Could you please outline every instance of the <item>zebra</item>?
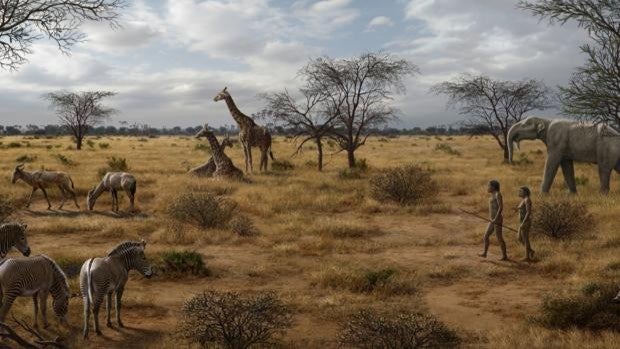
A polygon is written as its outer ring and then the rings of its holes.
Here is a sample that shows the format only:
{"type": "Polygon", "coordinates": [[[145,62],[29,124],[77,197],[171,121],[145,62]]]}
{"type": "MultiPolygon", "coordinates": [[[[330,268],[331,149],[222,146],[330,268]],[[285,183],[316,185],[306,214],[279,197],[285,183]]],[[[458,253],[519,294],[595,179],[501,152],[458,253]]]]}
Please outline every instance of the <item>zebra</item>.
{"type": "Polygon", "coordinates": [[[144,252],[146,245],[146,240],[139,241],[125,241],[116,246],[106,257],[89,259],[83,264],[80,273],[80,286],[84,307],[84,338],[88,338],[91,304],[94,320],[95,331],[97,335],[101,335],[98,317],[101,305],[106,295],[107,326],[112,328],[111,315],[111,309],[112,293],[115,293],[116,320],[119,327],[124,327],[120,314],[122,297],[125,285],[128,280],[128,274],[131,269],[137,270],[148,279],[153,275],[153,271],[147,260],[144,252]]]}
{"type": "Polygon", "coordinates": [[[125,172],[108,172],[97,186],[88,192],[87,199],[87,208],[92,211],[98,197],[105,191],[110,191],[112,198],[112,210],[118,213],[118,196],[117,191],[121,189],[125,191],[130,200],[130,210],[134,211],[134,202],[137,186],[137,182],[134,176],[125,172]]]}
{"type": "Polygon", "coordinates": [[[76,198],[74,183],[71,178],[67,173],[63,172],[49,171],[41,170],[30,172],[24,170],[24,164],[20,164],[14,168],[11,183],[15,184],[19,178],[32,187],[32,191],[29,197],[26,207],[30,207],[32,196],[38,189],[41,189],[48,204],[48,211],[52,207],[45,188],[56,184],[62,193],[63,200],[58,209],[62,209],[66,201],[66,193],[69,193],[72,197],[76,207],[80,208],[76,198]]]}
{"type": "Polygon", "coordinates": [[[20,296],[31,296],[34,304],[34,326],[37,327],[39,305],[45,329],[49,326],[47,318],[47,301],[48,295],[52,295],[52,309],[62,325],[68,325],[67,316],[69,299],[73,296],[70,291],[66,276],[56,262],[46,255],[38,255],[33,257],[8,258],[0,261],[0,292],[2,303],[0,310],[0,322],[4,322],[6,316],[16,298],[20,296]]]}
{"type": "Polygon", "coordinates": [[[31,251],[26,238],[25,232],[27,228],[27,225],[18,223],[8,223],[0,225],[0,259],[4,258],[13,246],[25,256],[30,256],[31,251]]]}

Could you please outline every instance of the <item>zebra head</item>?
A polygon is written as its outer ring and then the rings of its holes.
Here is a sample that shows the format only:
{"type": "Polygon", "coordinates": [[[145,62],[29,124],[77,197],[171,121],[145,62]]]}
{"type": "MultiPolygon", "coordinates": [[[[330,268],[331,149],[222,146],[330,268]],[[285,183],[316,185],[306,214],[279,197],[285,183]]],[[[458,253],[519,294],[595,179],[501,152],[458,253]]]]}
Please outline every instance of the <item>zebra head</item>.
{"type": "Polygon", "coordinates": [[[90,190],[87,195],[87,206],[88,210],[92,211],[94,207],[96,199],[96,198],[94,195],[95,190],[94,188],[90,190]]]}
{"type": "Polygon", "coordinates": [[[11,182],[13,183],[14,185],[21,176],[21,174],[25,165],[23,164],[17,165],[14,169],[11,182]]]}
{"type": "Polygon", "coordinates": [[[18,250],[25,256],[29,256],[31,252],[26,236],[25,232],[27,228],[27,224],[13,223],[8,223],[0,226],[0,235],[4,235],[0,242],[0,255],[7,253],[13,246],[18,250]]]}
{"type": "Polygon", "coordinates": [[[74,296],[71,292],[66,275],[60,266],[52,259],[44,255],[42,256],[48,260],[52,267],[54,276],[54,280],[50,289],[50,293],[52,297],[52,308],[56,316],[62,325],[68,325],[67,316],[69,305],[69,299],[74,296]]]}
{"type": "Polygon", "coordinates": [[[145,239],[140,241],[130,241],[121,243],[107,255],[112,256],[116,255],[121,257],[122,262],[128,270],[135,269],[147,278],[153,277],[153,269],[146,258],[145,251],[146,243],[145,239]]]}

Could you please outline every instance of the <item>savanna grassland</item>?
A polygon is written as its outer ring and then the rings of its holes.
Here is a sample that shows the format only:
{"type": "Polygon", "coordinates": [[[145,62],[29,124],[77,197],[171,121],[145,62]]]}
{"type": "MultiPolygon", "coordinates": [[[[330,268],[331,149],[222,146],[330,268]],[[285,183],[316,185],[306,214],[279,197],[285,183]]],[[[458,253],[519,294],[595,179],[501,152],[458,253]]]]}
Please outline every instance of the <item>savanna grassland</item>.
{"type": "MultiPolygon", "coordinates": [[[[54,326],[50,333],[61,332],[73,347],[170,348],[186,345],[174,334],[184,300],[206,289],[239,291],[248,294],[261,290],[274,290],[293,311],[294,324],[280,341],[284,347],[309,348],[334,348],[340,325],[349,315],[364,307],[388,311],[419,311],[432,313],[460,334],[463,347],[520,348],[609,348],[620,343],[620,334],[605,331],[590,333],[576,329],[562,331],[545,328],[532,320],[546,295],[577,290],[594,281],[618,281],[620,274],[620,178],[614,173],[611,195],[599,196],[596,166],[577,164],[578,196],[566,194],[560,173],[549,197],[538,195],[545,157],[542,143],[524,142],[518,155],[519,165],[502,164],[502,153],[491,137],[422,137],[372,138],[356,154],[369,165],[356,176],[340,176],[347,163],[345,154],[327,155],[325,172],[316,172],[314,148],[308,146],[301,156],[290,157],[296,147],[284,138],[275,138],[274,153],[277,159],[290,161],[295,167],[250,176],[251,184],[188,177],[186,171],[209,158],[204,142],[188,137],[112,137],[90,138],[92,145],[79,152],[70,149],[70,138],[1,137],[0,192],[11,196],[20,208],[12,218],[28,224],[28,238],[34,254],[46,253],[67,268],[73,290],[79,290],[75,271],[85,259],[104,254],[123,239],[147,239],[147,256],[155,264],[165,252],[190,250],[201,253],[209,271],[208,277],[174,275],[161,271],[149,281],[133,271],[125,291],[123,314],[126,329],[105,328],[105,310],[100,313],[103,337],[92,336],[88,341],[81,340],[82,300],[73,298],[70,308],[71,333],[54,326]],[[500,262],[499,248],[493,236],[489,259],[478,258],[485,223],[459,212],[460,207],[487,216],[486,181],[495,178],[501,182],[506,208],[505,225],[517,227],[517,190],[523,184],[533,188],[534,211],[542,200],[569,199],[584,203],[597,222],[576,237],[558,242],[533,231],[532,242],[537,255],[533,263],[522,262],[524,250],[517,241],[516,233],[505,231],[510,262],[500,262]],[[226,228],[204,229],[170,219],[167,206],[183,192],[213,192],[237,203],[235,214],[250,218],[259,235],[243,237],[226,228]],[[440,190],[435,198],[410,207],[378,202],[369,196],[369,179],[387,167],[415,163],[430,171],[440,190]],[[9,182],[14,165],[26,159],[26,170],[51,169],[69,172],[76,184],[81,211],[68,201],[64,211],[49,211],[40,191],[29,210],[22,208],[31,189],[23,182],[13,185],[9,182]],[[121,214],[110,213],[110,196],[104,193],[91,213],[85,210],[85,195],[99,180],[98,172],[112,156],[125,158],[138,183],[136,213],[127,214],[128,200],[121,194],[121,214]],[[368,285],[372,275],[385,275],[379,283],[368,285]]],[[[32,304],[29,298],[18,300],[11,310],[17,317],[32,320],[32,304]]],[[[242,150],[238,144],[227,152],[239,168],[243,165],[242,150]]],[[[53,206],[58,208],[60,192],[50,189],[53,206]]],[[[254,150],[255,168],[258,168],[258,150],[254,150]]]]}

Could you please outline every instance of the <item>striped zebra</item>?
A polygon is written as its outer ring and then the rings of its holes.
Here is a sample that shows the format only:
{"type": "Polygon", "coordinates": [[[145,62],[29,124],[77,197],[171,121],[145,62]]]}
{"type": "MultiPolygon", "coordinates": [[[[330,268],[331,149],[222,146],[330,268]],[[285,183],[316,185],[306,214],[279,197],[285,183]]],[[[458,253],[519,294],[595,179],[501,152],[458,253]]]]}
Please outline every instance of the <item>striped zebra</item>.
{"type": "Polygon", "coordinates": [[[125,241],[116,246],[105,258],[92,258],[86,261],[82,266],[80,274],[80,287],[84,305],[84,338],[88,337],[91,306],[93,314],[96,334],[101,335],[98,317],[100,307],[106,296],[107,326],[112,328],[111,315],[111,309],[112,293],[115,293],[116,320],[119,327],[124,327],[120,314],[122,297],[125,285],[128,280],[129,270],[135,269],[149,279],[153,274],[152,268],[147,261],[144,251],[146,246],[146,241],[125,241]]]}
{"type": "Polygon", "coordinates": [[[72,297],[66,276],[58,264],[49,257],[44,255],[39,255],[27,258],[23,257],[6,259],[0,262],[0,292],[2,303],[0,310],[0,322],[4,322],[6,316],[16,298],[22,296],[31,296],[34,304],[34,326],[37,327],[39,307],[43,318],[44,327],[48,327],[47,312],[47,301],[48,295],[52,295],[52,309],[61,323],[67,325],[68,300],[72,297]]]}
{"type": "Polygon", "coordinates": [[[31,250],[28,244],[25,233],[27,225],[18,223],[7,223],[0,225],[0,259],[5,257],[12,247],[14,247],[18,250],[25,256],[30,256],[31,250]]]}

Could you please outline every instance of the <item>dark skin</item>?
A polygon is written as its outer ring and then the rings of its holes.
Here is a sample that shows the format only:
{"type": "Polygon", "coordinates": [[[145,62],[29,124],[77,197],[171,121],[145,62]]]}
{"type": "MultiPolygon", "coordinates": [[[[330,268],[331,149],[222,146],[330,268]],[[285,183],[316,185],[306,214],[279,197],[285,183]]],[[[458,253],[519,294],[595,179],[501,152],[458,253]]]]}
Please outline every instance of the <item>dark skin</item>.
{"type": "Polygon", "coordinates": [[[498,239],[502,253],[501,261],[507,261],[508,259],[505,242],[503,238],[502,230],[503,216],[503,201],[501,193],[489,183],[487,190],[491,195],[492,199],[490,204],[493,216],[491,218],[491,223],[487,227],[484,237],[484,252],[478,255],[486,259],[490,243],[490,237],[494,232],[498,239]]]}

